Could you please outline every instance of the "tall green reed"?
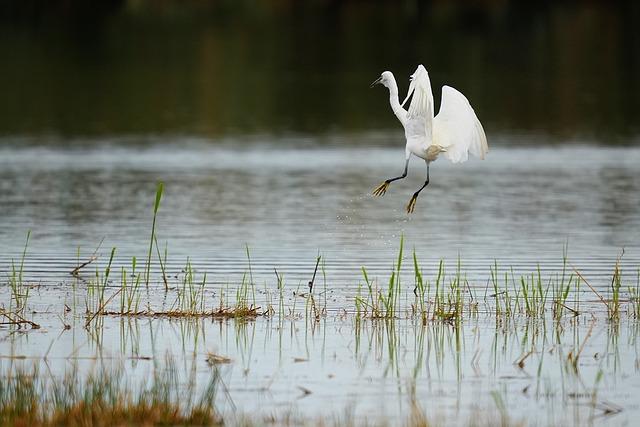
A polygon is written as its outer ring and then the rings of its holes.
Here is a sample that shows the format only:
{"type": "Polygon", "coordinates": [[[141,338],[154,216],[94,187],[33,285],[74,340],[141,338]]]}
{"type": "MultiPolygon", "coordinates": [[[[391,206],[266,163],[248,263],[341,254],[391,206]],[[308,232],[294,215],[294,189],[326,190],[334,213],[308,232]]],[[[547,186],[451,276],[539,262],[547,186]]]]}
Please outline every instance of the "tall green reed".
{"type": "Polygon", "coordinates": [[[151,257],[156,234],[155,233],[157,213],[159,208],[162,196],[163,190],[163,182],[158,182],[157,187],[155,201],[153,211],[153,217],[149,247],[146,269],[145,280],[145,285],[148,289],[150,279],[151,257]]]}
{"type": "Polygon", "coordinates": [[[16,314],[22,314],[26,308],[29,296],[29,286],[24,281],[24,265],[31,234],[31,230],[28,230],[25,243],[18,266],[17,268],[13,258],[11,264],[11,274],[9,277],[9,284],[12,296],[12,301],[15,301],[15,306],[14,310],[16,314]]]}

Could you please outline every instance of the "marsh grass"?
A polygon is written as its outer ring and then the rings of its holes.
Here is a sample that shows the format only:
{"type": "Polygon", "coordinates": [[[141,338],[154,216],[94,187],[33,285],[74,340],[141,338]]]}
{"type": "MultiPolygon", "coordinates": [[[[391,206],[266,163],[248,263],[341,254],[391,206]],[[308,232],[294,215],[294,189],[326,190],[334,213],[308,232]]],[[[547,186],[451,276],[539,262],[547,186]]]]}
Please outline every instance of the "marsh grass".
{"type": "Polygon", "coordinates": [[[150,279],[151,259],[153,248],[154,242],[156,242],[156,220],[163,192],[163,188],[164,186],[162,182],[158,182],[157,186],[155,200],[153,210],[153,216],[150,241],[147,261],[145,279],[145,285],[148,289],[150,279]]]}
{"type": "Polygon", "coordinates": [[[521,292],[526,316],[531,317],[543,317],[547,306],[547,298],[550,286],[551,286],[551,278],[546,286],[543,283],[540,267],[539,264],[536,272],[528,275],[520,276],[521,292]]]}
{"type": "Polygon", "coordinates": [[[640,315],[640,268],[637,271],[637,276],[636,283],[635,287],[629,285],[628,291],[630,296],[629,299],[630,309],[630,313],[633,317],[637,319],[640,315]]]}
{"type": "MultiPolygon", "coordinates": [[[[227,297],[229,293],[229,285],[220,291],[219,304],[217,309],[209,311],[204,309],[204,300],[202,300],[201,308],[202,312],[194,314],[206,317],[223,318],[243,318],[252,319],[261,316],[269,315],[273,310],[268,302],[267,307],[263,312],[261,307],[256,304],[255,287],[253,280],[253,275],[249,247],[245,246],[248,263],[248,271],[244,272],[240,283],[235,292],[233,301],[229,301],[227,297]]],[[[204,295],[205,285],[203,281],[200,295],[204,295]]],[[[279,277],[278,286],[284,286],[279,277]]],[[[283,311],[285,304],[281,302],[283,311]]]]}
{"type": "Polygon", "coordinates": [[[170,365],[155,370],[151,380],[146,384],[129,384],[123,371],[103,368],[92,374],[81,377],[74,368],[59,379],[43,375],[35,367],[29,370],[22,368],[7,370],[1,374],[0,389],[0,425],[47,426],[73,425],[78,426],[93,426],[176,425],[221,425],[222,421],[215,407],[215,399],[219,383],[218,372],[214,370],[203,392],[196,393],[192,384],[180,384],[175,366],[170,365]]]}
{"type": "Polygon", "coordinates": [[[403,238],[401,237],[397,260],[394,264],[386,290],[381,290],[375,280],[371,280],[365,267],[361,268],[366,288],[365,290],[360,282],[356,290],[355,309],[357,317],[367,317],[373,319],[391,319],[404,316],[420,318],[423,324],[430,320],[436,320],[448,322],[455,322],[461,320],[465,311],[472,314],[477,312],[477,302],[470,285],[463,272],[461,259],[458,258],[454,274],[447,278],[444,260],[439,261],[438,268],[433,287],[435,293],[431,295],[432,283],[424,277],[415,249],[412,254],[413,277],[414,281],[413,291],[413,301],[405,312],[401,310],[401,303],[403,290],[406,296],[405,300],[409,301],[408,291],[402,289],[401,281],[403,254],[403,238]],[[362,293],[366,290],[367,294],[362,293]]]}
{"type": "Polygon", "coordinates": [[[365,266],[361,267],[362,274],[368,291],[367,297],[363,298],[359,290],[359,294],[356,298],[356,311],[361,315],[375,319],[389,319],[394,318],[398,314],[401,291],[400,273],[402,266],[404,243],[403,235],[400,240],[400,244],[397,259],[392,268],[386,289],[380,289],[376,280],[375,282],[370,279],[365,266]]]}
{"type": "MultiPolygon", "coordinates": [[[[500,268],[496,260],[489,268],[489,278],[486,282],[484,306],[481,306],[473,291],[482,288],[481,283],[470,283],[459,256],[453,268],[447,267],[443,259],[438,260],[436,273],[431,277],[425,274],[415,249],[405,262],[404,239],[401,235],[397,253],[392,263],[388,279],[379,280],[371,276],[366,267],[361,267],[362,278],[355,290],[354,305],[345,309],[345,313],[355,312],[356,318],[380,319],[417,318],[424,324],[429,321],[458,322],[465,317],[483,312],[503,319],[521,316],[528,318],[544,318],[549,312],[555,321],[581,315],[580,298],[582,284],[590,289],[606,307],[608,319],[618,320],[624,311],[635,318],[640,314],[640,269],[635,287],[623,284],[621,261],[623,253],[617,259],[606,295],[600,294],[568,260],[568,246],[564,245],[561,271],[544,278],[539,264],[534,272],[516,275],[513,268],[500,268]],[[413,286],[404,286],[402,279],[406,263],[412,266],[413,286]],[[628,291],[628,299],[623,297],[623,291],[628,291]]],[[[258,303],[250,246],[245,245],[247,267],[240,282],[230,283],[217,291],[219,304],[208,304],[210,296],[215,296],[216,290],[209,288],[207,273],[197,275],[189,257],[182,271],[176,273],[167,271],[168,245],[161,252],[157,236],[157,218],[165,186],[159,182],[156,189],[149,247],[142,272],[135,256],[128,267],[114,265],[116,247],[112,248],[106,267],[95,269],[95,276],[87,282],[85,298],[86,326],[99,315],[140,316],[254,318],[260,316],[277,316],[281,319],[301,317],[319,319],[326,315],[329,286],[324,257],[317,256],[308,293],[301,292],[302,280],[292,290],[293,298],[289,304],[283,275],[274,269],[276,277],[275,284],[264,283],[264,299],[258,303]],[[158,274],[164,286],[165,295],[161,307],[151,308],[151,300],[143,301],[140,288],[143,281],[148,292],[152,274],[152,260],[154,244],[159,267],[158,274]],[[322,292],[313,289],[319,270],[322,275],[322,292]],[[305,299],[305,306],[297,313],[299,298],[305,299]],[[173,298],[173,304],[165,305],[166,298],[173,298]],[[111,274],[114,267],[119,274],[111,274]]],[[[12,261],[9,282],[12,296],[9,311],[3,306],[0,314],[11,323],[30,323],[24,316],[31,288],[24,282],[24,264],[31,235],[29,231],[19,262],[12,261]]],[[[76,284],[74,280],[73,290],[74,312],[76,284]]],[[[90,260],[95,259],[97,248],[90,260]]]]}
{"type": "Polygon", "coordinates": [[[19,314],[5,309],[0,306],[0,326],[4,326],[8,325],[12,327],[22,328],[24,326],[28,326],[32,329],[39,329],[40,325],[32,321],[25,318],[19,314]]]}
{"type": "Polygon", "coordinates": [[[29,295],[29,286],[25,283],[23,275],[24,273],[24,265],[31,234],[31,229],[27,233],[25,244],[17,267],[14,260],[11,261],[11,273],[9,277],[9,284],[12,296],[9,311],[19,315],[23,314],[27,306],[29,295]]]}
{"type": "Polygon", "coordinates": [[[205,271],[201,282],[197,282],[195,276],[195,272],[191,263],[190,259],[187,259],[185,267],[183,269],[183,276],[181,285],[176,289],[177,295],[174,303],[169,311],[188,314],[189,313],[193,314],[204,311],[204,290],[206,283],[207,276],[205,271]]]}
{"type": "Polygon", "coordinates": [[[612,276],[610,288],[610,297],[608,301],[607,307],[608,315],[609,319],[613,320],[617,320],[620,316],[621,306],[620,292],[622,288],[622,273],[620,267],[620,260],[624,253],[624,250],[617,259],[614,267],[614,271],[612,276]]]}
{"type": "Polygon", "coordinates": [[[323,316],[326,315],[326,311],[321,307],[319,307],[316,303],[315,297],[310,292],[306,299],[305,312],[305,319],[311,319],[316,322],[320,321],[323,316]]]}
{"type": "Polygon", "coordinates": [[[11,261],[11,272],[8,279],[8,283],[11,295],[9,307],[5,307],[4,303],[0,304],[0,326],[7,325],[20,328],[24,326],[29,326],[33,329],[40,329],[39,325],[31,320],[27,319],[27,310],[30,291],[30,286],[24,281],[24,265],[31,234],[30,229],[27,234],[23,250],[17,266],[14,260],[11,261]]]}
{"type": "MultiPolygon", "coordinates": [[[[207,272],[203,274],[201,279],[197,279],[195,270],[189,258],[181,273],[179,281],[174,288],[175,296],[174,303],[167,309],[152,310],[148,301],[146,310],[140,308],[141,295],[140,286],[143,280],[148,291],[152,272],[151,267],[154,244],[165,292],[170,292],[170,286],[167,269],[168,247],[161,253],[157,238],[157,216],[164,189],[163,182],[158,182],[153,209],[153,217],[147,257],[143,272],[137,272],[137,259],[133,256],[130,273],[125,267],[120,267],[120,287],[108,298],[106,292],[108,288],[116,247],[113,248],[107,265],[103,272],[96,268],[95,277],[87,283],[85,299],[86,327],[99,315],[124,316],[180,317],[253,318],[265,314],[257,304],[249,246],[245,245],[248,267],[248,271],[243,276],[242,281],[235,292],[235,300],[230,305],[227,300],[228,288],[220,291],[220,305],[216,308],[206,308],[205,291],[207,284],[207,272]],[[108,308],[109,303],[119,294],[119,309],[108,308]]],[[[279,279],[278,287],[280,299],[280,308],[284,311],[283,296],[283,282],[279,279]]],[[[16,283],[21,282],[22,262],[19,272],[14,275],[20,278],[16,283]]]]}
{"type": "MultiPolygon", "coordinates": [[[[267,309],[263,311],[257,301],[250,247],[245,245],[247,265],[240,282],[229,283],[219,291],[217,303],[206,272],[199,273],[188,257],[180,272],[167,272],[167,245],[161,254],[156,235],[155,220],[163,190],[160,184],[156,195],[149,256],[141,271],[136,258],[132,258],[130,266],[114,266],[116,249],[112,249],[106,267],[98,269],[86,288],[86,326],[92,325],[98,330],[102,330],[101,316],[119,316],[123,322],[135,322],[135,317],[156,317],[179,318],[189,332],[181,334],[184,348],[189,338],[203,336],[205,330],[193,325],[206,323],[189,321],[196,318],[237,319],[238,330],[251,323],[242,320],[277,314],[280,319],[297,319],[296,302],[302,296],[305,300],[305,318],[313,329],[327,312],[328,284],[324,257],[316,257],[312,285],[319,268],[322,275],[322,297],[311,285],[306,295],[300,293],[306,281],[299,281],[293,293],[293,309],[288,309],[284,276],[274,269],[277,302],[272,301],[273,280],[264,283],[267,309]],[[156,250],[166,298],[159,309],[141,308],[141,282],[149,283],[153,245],[156,250]]],[[[358,282],[355,300],[355,347],[358,354],[362,329],[370,327],[374,332],[368,346],[376,348],[376,359],[390,361],[383,371],[399,378],[404,349],[401,322],[417,325],[413,333],[417,357],[414,376],[432,356],[438,370],[449,356],[455,359],[457,380],[461,377],[461,339],[466,321],[479,312],[479,303],[473,292],[485,283],[469,283],[460,255],[453,266],[440,259],[428,270],[420,263],[415,249],[405,260],[404,241],[401,237],[397,254],[393,259],[388,279],[383,279],[382,285],[362,266],[363,280],[358,282]],[[413,275],[413,288],[402,281],[403,267],[413,275]]],[[[140,423],[176,425],[221,423],[209,398],[202,404],[188,394],[177,396],[173,391],[185,389],[171,378],[161,377],[147,388],[131,391],[122,378],[111,372],[89,377],[82,380],[70,377],[47,382],[36,372],[17,371],[0,381],[0,425],[88,425],[88,420],[100,420],[89,425],[136,425],[140,423]]],[[[615,321],[624,313],[625,303],[630,316],[638,317],[640,305],[640,269],[634,285],[625,286],[619,256],[604,295],[599,294],[575,268],[572,274],[565,247],[561,272],[544,277],[540,265],[534,271],[517,275],[512,268],[499,268],[496,260],[489,268],[490,276],[486,283],[484,314],[496,319],[496,336],[515,328],[521,318],[526,322],[523,355],[515,362],[521,369],[539,356],[537,378],[541,377],[544,351],[536,350],[535,338],[540,333],[529,329],[543,328],[550,314],[557,330],[580,321],[580,287],[584,282],[606,306],[608,318],[615,321]],[[628,301],[622,294],[628,289],[628,301]]],[[[20,261],[12,264],[10,282],[15,320],[26,311],[29,292],[22,276],[30,232],[20,261]]],[[[585,338],[576,340],[569,354],[562,356],[563,370],[577,376],[583,351],[591,335],[593,324],[585,338]]],[[[507,394],[495,391],[492,396],[501,416],[499,423],[509,424],[507,394]]],[[[212,353],[207,355],[207,362],[213,366],[232,361],[212,353]]],[[[422,412],[406,425],[430,425],[422,412]]],[[[601,372],[594,385],[594,397],[601,379],[601,372]]],[[[0,309],[0,317],[8,314],[0,309]]],[[[478,361],[474,355],[472,366],[478,361]]],[[[133,336],[140,332],[128,332],[133,336]]]]}
{"type": "Polygon", "coordinates": [[[414,247],[413,254],[414,280],[414,294],[415,300],[413,308],[414,313],[419,313],[421,316],[422,322],[425,323],[427,319],[428,315],[427,307],[425,301],[425,294],[428,294],[429,290],[429,284],[425,284],[423,277],[422,270],[419,265],[415,248],[414,247]]]}
{"type": "Polygon", "coordinates": [[[314,295],[314,285],[319,266],[323,258],[321,255],[317,255],[314,270],[311,280],[308,283],[309,292],[306,296],[305,315],[305,319],[312,319],[317,322],[321,320],[322,317],[326,315],[326,273],[323,265],[322,269],[323,281],[323,289],[322,294],[324,294],[324,306],[317,305],[314,295]]]}
{"type": "MultiPolygon", "coordinates": [[[[82,378],[74,369],[59,378],[45,375],[36,368],[28,369],[23,368],[2,372],[0,386],[0,425],[44,427],[63,426],[212,426],[235,425],[249,427],[267,425],[322,427],[331,426],[342,426],[353,427],[402,425],[408,427],[421,427],[450,424],[450,420],[430,416],[422,407],[415,395],[415,391],[411,394],[408,413],[398,420],[358,418],[351,412],[339,413],[328,413],[318,416],[307,416],[286,410],[267,416],[237,412],[222,415],[216,404],[217,396],[224,390],[218,366],[234,362],[226,357],[210,353],[206,359],[211,369],[211,375],[199,392],[192,379],[186,385],[180,382],[175,365],[158,366],[147,383],[133,384],[127,380],[122,370],[103,368],[82,378]]],[[[509,425],[524,425],[513,421],[506,413],[507,409],[500,395],[495,391],[496,406],[500,408],[501,417],[496,419],[492,412],[479,412],[462,425],[474,426],[509,425]]]]}
{"type": "MultiPolygon", "coordinates": [[[[465,289],[469,288],[468,281],[463,277],[461,259],[458,257],[455,273],[449,282],[449,286],[445,286],[446,278],[444,264],[443,260],[440,261],[437,274],[435,287],[436,289],[433,319],[451,322],[457,322],[461,320],[464,312],[464,307],[467,300],[465,296],[465,289]]],[[[470,294],[469,303],[473,304],[473,299],[470,294]]]]}
{"type": "Polygon", "coordinates": [[[168,245],[166,242],[163,255],[161,255],[159,247],[156,237],[154,233],[154,241],[156,249],[158,260],[160,267],[161,271],[161,275],[165,290],[165,292],[169,290],[169,282],[167,276],[166,269],[168,254],[168,245]]]}
{"type": "Polygon", "coordinates": [[[402,289],[400,278],[402,274],[403,252],[403,238],[386,287],[380,288],[377,279],[372,279],[364,265],[361,269],[363,279],[355,287],[354,310],[356,318],[383,319],[406,317],[419,318],[422,322],[435,321],[456,322],[467,316],[474,316],[481,312],[503,319],[519,317],[534,319],[543,319],[549,316],[556,322],[568,317],[576,317],[582,315],[581,294],[583,285],[590,289],[605,306],[608,320],[617,321],[625,311],[630,317],[638,317],[640,313],[640,269],[638,270],[636,283],[632,286],[624,285],[621,264],[621,255],[616,259],[606,298],[595,289],[579,271],[569,263],[567,246],[563,247],[562,270],[544,277],[539,263],[534,271],[517,275],[512,268],[500,268],[496,260],[489,268],[489,277],[485,291],[484,306],[481,307],[474,292],[479,286],[468,281],[459,256],[452,272],[447,272],[444,260],[439,260],[435,276],[431,280],[425,276],[415,250],[412,254],[413,289],[402,289]],[[410,304],[403,305],[398,302],[412,300],[410,304]],[[628,291],[628,299],[622,296],[624,290],[628,291]],[[570,272],[570,265],[574,271],[570,272]]]}
{"type": "Polygon", "coordinates": [[[139,311],[140,296],[139,289],[142,277],[141,274],[136,271],[137,263],[135,255],[132,259],[131,268],[131,276],[127,275],[129,274],[125,267],[122,267],[121,272],[120,313],[126,314],[130,313],[134,313],[139,311]],[[128,276],[133,278],[132,282],[128,282],[128,276]]]}
{"type": "MultiPolygon", "coordinates": [[[[623,281],[623,275],[621,265],[621,260],[624,254],[624,249],[616,259],[610,283],[607,290],[607,298],[597,291],[577,269],[573,267],[574,270],[579,279],[593,292],[606,308],[607,316],[610,321],[616,322],[620,320],[620,317],[623,312],[623,303],[626,302],[626,313],[633,317],[637,317],[638,309],[639,308],[637,296],[640,289],[637,284],[635,289],[629,286],[627,287],[629,294],[629,298],[625,301],[622,297],[621,291],[625,288],[623,281]]],[[[638,275],[638,283],[640,283],[640,269],[638,275]]]]}
{"type": "Polygon", "coordinates": [[[103,273],[96,267],[95,278],[87,283],[87,293],[85,298],[86,314],[86,319],[85,326],[87,326],[100,314],[105,310],[108,303],[120,293],[122,289],[118,290],[108,298],[106,298],[106,291],[108,287],[113,262],[116,251],[116,247],[113,247],[110,254],[109,260],[103,273]]]}
{"type": "Polygon", "coordinates": [[[124,266],[120,270],[120,286],[107,298],[106,294],[115,251],[115,247],[103,273],[96,269],[95,279],[88,282],[85,299],[87,326],[98,316],[193,318],[209,317],[214,318],[253,318],[268,314],[261,312],[261,307],[255,305],[255,293],[253,284],[248,280],[248,275],[244,274],[240,286],[236,289],[235,298],[232,302],[227,300],[228,289],[220,291],[219,303],[218,307],[207,307],[206,301],[207,275],[206,271],[199,278],[189,258],[179,274],[179,281],[171,292],[175,294],[173,302],[168,308],[152,309],[149,302],[144,310],[140,308],[141,295],[141,283],[146,272],[142,273],[137,271],[137,260],[133,256],[130,273],[124,266]],[[120,296],[117,308],[109,305],[116,296],[120,296]]]}
{"type": "Polygon", "coordinates": [[[570,275],[567,270],[568,262],[568,244],[565,244],[563,251],[563,256],[562,269],[560,277],[556,276],[556,280],[552,282],[553,313],[553,317],[556,321],[562,318],[567,310],[574,316],[580,315],[579,306],[580,284],[580,278],[572,273],[570,275]],[[575,299],[573,308],[568,306],[568,299],[572,289],[573,284],[573,295],[575,299]]]}

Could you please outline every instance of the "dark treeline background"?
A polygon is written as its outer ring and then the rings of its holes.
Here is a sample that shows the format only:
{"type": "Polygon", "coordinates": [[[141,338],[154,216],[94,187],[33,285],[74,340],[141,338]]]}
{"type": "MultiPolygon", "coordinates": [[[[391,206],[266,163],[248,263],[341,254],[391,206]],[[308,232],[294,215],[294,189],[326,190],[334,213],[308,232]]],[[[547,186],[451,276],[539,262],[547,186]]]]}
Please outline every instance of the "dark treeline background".
{"type": "Polygon", "coordinates": [[[265,134],[353,132],[397,128],[382,88],[369,89],[369,85],[385,68],[396,73],[402,96],[406,92],[408,76],[420,62],[430,71],[437,106],[442,84],[450,84],[467,94],[489,134],[532,134],[555,140],[596,140],[603,143],[637,143],[640,132],[640,2],[576,1],[546,1],[524,2],[504,0],[451,1],[329,1],[261,0],[195,1],[159,0],[64,1],[0,0],[0,135],[57,135],[62,137],[153,134],[191,134],[214,138],[237,134],[265,134]]]}

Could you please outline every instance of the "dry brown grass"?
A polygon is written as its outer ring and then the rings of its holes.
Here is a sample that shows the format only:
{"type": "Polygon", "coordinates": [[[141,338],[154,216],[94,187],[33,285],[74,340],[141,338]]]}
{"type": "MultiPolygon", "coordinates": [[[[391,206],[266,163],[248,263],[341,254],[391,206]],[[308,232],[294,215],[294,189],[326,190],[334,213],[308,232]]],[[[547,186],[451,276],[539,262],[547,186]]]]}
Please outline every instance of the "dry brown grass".
{"type": "Polygon", "coordinates": [[[213,378],[207,390],[200,396],[194,396],[180,388],[176,378],[172,373],[165,375],[156,375],[149,386],[141,386],[134,392],[130,391],[120,372],[100,372],[80,380],[71,374],[59,379],[45,380],[35,369],[30,372],[19,370],[12,374],[4,375],[0,379],[0,426],[8,425],[21,427],[76,426],[156,426],[160,425],[183,426],[222,426],[222,420],[213,404],[217,380],[213,378]]]}
{"type": "Polygon", "coordinates": [[[176,310],[164,311],[160,311],[144,310],[135,312],[103,311],[98,314],[106,316],[129,317],[142,317],[165,318],[201,318],[224,319],[254,319],[261,316],[265,316],[260,307],[255,307],[251,306],[247,307],[221,307],[213,310],[197,311],[176,310]]]}
{"type": "Polygon", "coordinates": [[[49,412],[34,402],[21,410],[12,410],[8,408],[0,415],[1,425],[13,425],[18,427],[79,426],[94,426],[98,427],[115,426],[156,426],[161,425],[184,426],[201,426],[222,425],[221,421],[215,417],[212,408],[194,408],[185,414],[179,404],[140,402],[130,402],[124,401],[112,403],[101,401],[89,402],[79,402],[68,408],[60,409],[49,412]]]}

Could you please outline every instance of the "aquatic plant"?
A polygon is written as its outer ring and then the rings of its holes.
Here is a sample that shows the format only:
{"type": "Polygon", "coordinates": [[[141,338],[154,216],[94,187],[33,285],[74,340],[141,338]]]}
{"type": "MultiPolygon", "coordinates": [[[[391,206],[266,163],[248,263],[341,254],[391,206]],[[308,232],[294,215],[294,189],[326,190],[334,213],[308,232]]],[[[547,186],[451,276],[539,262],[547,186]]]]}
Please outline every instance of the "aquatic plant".
{"type": "Polygon", "coordinates": [[[401,236],[399,249],[397,259],[393,266],[386,290],[386,292],[378,288],[377,283],[371,281],[365,267],[361,267],[362,274],[368,290],[368,295],[365,300],[360,296],[356,297],[356,302],[358,305],[358,310],[363,309],[365,314],[373,318],[394,318],[398,314],[401,291],[400,273],[402,268],[404,238],[401,236]]]}
{"type": "Polygon", "coordinates": [[[17,314],[23,314],[27,305],[29,294],[29,286],[24,281],[24,263],[26,258],[27,250],[31,234],[31,229],[27,233],[25,244],[17,268],[14,260],[11,261],[11,273],[9,277],[9,284],[12,296],[11,302],[16,304],[14,306],[10,306],[9,311],[13,311],[17,314]]]}
{"type": "Polygon", "coordinates": [[[146,269],[145,280],[145,285],[148,289],[150,279],[151,257],[152,255],[153,245],[156,240],[155,227],[156,229],[156,218],[163,192],[163,188],[164,186],[162,182],[158,182],[157,186],[155,200],[153,210],[153,217],[149,247],[146,269]]]}
{"type": "Polygon", "coordinates": [[[630,295],[629,300],[630,306],[631,308],[630,313],[633,317],[637,319],[640,315],[640,269],[637,269],[637,275],[636,286],[634,287],[629,286],[628,290],[630,295]]]}
{"type": "Polygon", "coordinates": [[[123,370],[102,368],[87,376],[81,377],[76,369],[72,369],[62,376],[54,378],[40,374],[37,368],[8,370],[0,373],[0,425],[56,426],[60,425],[93,426],[132,425],[222,425],[222,420],[215,406],[215,398],[219,383],[217,371],[213,370],[206,387],[198,395],[193,386],[185,386],[179,382],[173,365],[154,369],[151,381],[146,384],[135,385],[128,382],[123,370]]]}
{"type": "MultiPolygon", "coordinates": [[[[432,278],[426,277],[415,247],[411,255],[413,281],[412,286],[403,286],[404,237],[401,237],[388,279],[381,285],[377,278],[372,278],[366,267],[361,266],[362,280],[357,283],[352,306],[346,308],[345,313],[353,312],[357,318],[386,319],[409,317],[420,319],[424,325],[428,321],[456,322],[481,310],[502,320],[519,316],[542,319],[549,314],[557,322],[568,316],[580,316],[580,293],[582,284],[590,289],[605,307],[609,319],[617,321],[624,312],[636,318],[640,310],[640,269],[636,286],[624,286],[621,264],[622,254],[617,258],[606,295],[599,293],[576,268],[569,263],[567,245],[563,249],[561,270],[544,278],[539,264],[535,271],[516,275],[513,268],[499,268],[497,260],[490,265],[483,307],[473,293],[480,286],[469,283],[459,255],[454,269],[448,269],[444,259],[438,261],[436,273],[432,278]],[[622,297],[623,290],[628,290],[629,299],[622,297]]],[[[263,301],[258,302],[252,261],[249,246],[245,245],[247,268],[239,282],[231,282],[216,290],[210,288],[207,271],[198,275],[189,257],[181,272],[168,272],[168,245],[161,251],[158,242],[156,220],[163,194],[163,183],[157,183],[149,248],[144,270],[140,272],[136,256],[132,258],[130,266],[117,266],[113,247],[106,265],[96,269],[94,277],[86,281],[85,314],[87,326],[99,316],[240,317],[272,316],[277,314],[280,319],[298,317],[298,300],[305,299],[304,318],[318,320],[327,313],[327,296],[329,289],[325,259],[319,254],[316,258],[308,293],[301,291],[304,282],[300,281],[293,291],[292,303],[287,309],[284,275],[275,270],[275,285],[264,282],[263,301]],[[164,285],[165,299],[173,295],[173,305],[153,308],[150,301],[142,301],[140,286],[143,280],[148,290],[152,274],[151,261],[155,244],[160,274],[164,285]],[[206,293],[219,296],[219,305],[207,307],[206,293]],[[323,274],[321,295],[313,287],[319,271],[323,274]],[[116,279],[111,273],[118,267],[120,286],[110,287],[116,279]],[[116,290],[108,296],[108,289],[116,290]]],[[[29,231],[19,262],[13,262],[9,280],[12,298],[9,309],[3,307],[2,315],[6,318],[10,312],[14,315],[5,323],[30,324],[24,315],[30,288],[24,281],[24,264],[31,235],[29,231]]],[[[80,269],[94,261],[101,242],[87,262],[81,263],[78,249],[78,266],[74,268],[73,303],[75,313],[76,291],[80,269]]]]}

